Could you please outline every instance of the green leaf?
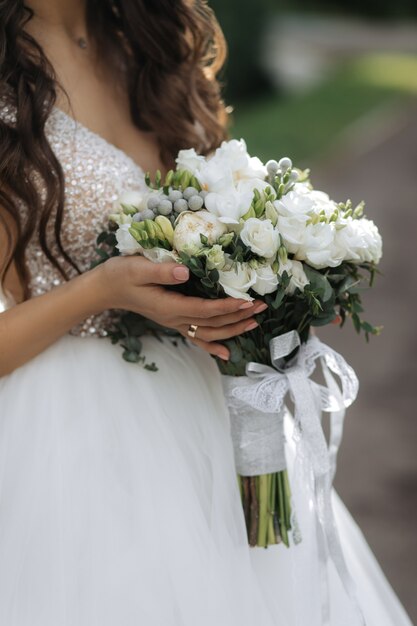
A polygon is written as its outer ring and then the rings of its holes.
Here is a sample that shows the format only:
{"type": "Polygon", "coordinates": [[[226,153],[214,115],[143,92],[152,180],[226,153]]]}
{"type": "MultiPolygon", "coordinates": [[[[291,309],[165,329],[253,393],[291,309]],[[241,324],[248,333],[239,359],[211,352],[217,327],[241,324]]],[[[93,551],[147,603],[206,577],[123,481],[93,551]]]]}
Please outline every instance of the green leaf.
{"type": "Polygon", "coordinates": [[[141,358],[139,354],[138,353],[134,351],[124,350],[123,354],[122,355],[124,360],[131,363],[137,363],[139,362],[141,358]]]}
{"type": "Polygon", "coordinates": [[[310,290],[317,292],[321,300],[325,302],[331,298],[333,294],[333,289],[329,281],[325,275],[312,268],[307,265],[304,265],[304,269],[307,276],[310,282],[310,290]]]}
{"type": "Polygon", "coordinates": [[[206,287],[210,289],[211,289],[215,286],[213,282],[207,277],[203,277],[202,279],[201,277],[201,284],[206,287]]]}
{"type": "Polygon", "coordinates": [[[275,297],[271,303],[272,308],[274,309],[278,309],[282,303],[284,299],[285,295],[285,291],[284,290],[278,289],[275,297]]]}

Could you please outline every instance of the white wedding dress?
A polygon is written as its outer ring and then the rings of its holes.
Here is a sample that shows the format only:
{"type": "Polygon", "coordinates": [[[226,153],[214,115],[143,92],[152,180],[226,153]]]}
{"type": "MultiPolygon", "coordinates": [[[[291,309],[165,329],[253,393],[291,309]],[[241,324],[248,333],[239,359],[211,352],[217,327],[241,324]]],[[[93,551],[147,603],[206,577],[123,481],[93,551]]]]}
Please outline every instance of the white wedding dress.
{"type": "MultiPolygon", "coordinates": [[[[145,338],[145,353],[159,365],[156,374],[122,361],[120,348],[101,337],[105,316],[91,319],[22,367],[0,379],[0,626],[323,626],[321,576],[316,537],[316,522],[308,463],[294,474],[293,447],[288,443],[288,458],[298,521],[303,541],[288,549],[282,545],[266,549],[249,549],[235,473],[227,410],[224,405],[220,378],[215,362],[198,348],[145,338]]],[[[120,190],[141,188],[144,184],[143,172],[127,155],[55,108],[46,125],[50,142],[62,165],[66,180],[66,214],[62,232],[65,246],[82,269],[87,270],[94,255],[94,243],[120,190]]],[[[334,496],[334,508],[343,547],[367,626],[410,626],[411,622],[387,582],[364,539],[343,504],[334,496]]],[[[33,295],[42,294],[63,281],[34,240],[27,249],[33,295]]],[[[332,564],[327,565],[332,626],[357,626],[358,622],[332,564]]],[[[3,105],[2,116],[13,125],[13,112],[3,105]]]]}

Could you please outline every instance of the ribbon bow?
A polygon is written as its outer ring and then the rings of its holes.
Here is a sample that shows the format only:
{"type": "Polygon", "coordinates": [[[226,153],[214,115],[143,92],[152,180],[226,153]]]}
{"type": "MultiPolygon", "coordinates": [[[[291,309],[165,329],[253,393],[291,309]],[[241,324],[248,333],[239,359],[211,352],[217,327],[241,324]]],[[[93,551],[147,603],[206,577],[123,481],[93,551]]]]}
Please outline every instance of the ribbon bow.
{"type": "MultiPolygon", "coordinates": [[[[337,453],[342,439],[345,410],[356,399],[359,383],[353,370],[340,355],[315,337],[311,337],[307,343],[301,344],[299,335],[295,330],[270,340],[270,349],[272,367],[254,362],[249,362],[246,367],[246,377],[230,378],[225,384],[226,394],[232,402],[234,398],[252,407],[256,412],[282,414],[286,394],[290,394],[295,410],[294,419],[295,423],[294,436],[297,445],[296,462],[301,441],[308,449],[313,468],[319,539],[319,547],[324,595],[322,605],[323,625],[330,624],[330,614],[326,565],[328,557],[332,559],[361,625],[366,624],[357,600],[355,586],[346,565],[334,516],[331,501],[332,483],[336,469],[337,453]],[[330,435],[328,446],[321,424],[322,411],[330,413],[330,435]],[[321,364],[326,385],[321,385],[310,379],[319,360],[321,364]],[[296,350],[297,354],[286,363],[285,359],[296,350]],[[333,375],[337,375],[341,383],[341,390],[333,375]]],[[[251,465],[251,475],[266,473],[261,470],[256,473],[251,465]]]]}

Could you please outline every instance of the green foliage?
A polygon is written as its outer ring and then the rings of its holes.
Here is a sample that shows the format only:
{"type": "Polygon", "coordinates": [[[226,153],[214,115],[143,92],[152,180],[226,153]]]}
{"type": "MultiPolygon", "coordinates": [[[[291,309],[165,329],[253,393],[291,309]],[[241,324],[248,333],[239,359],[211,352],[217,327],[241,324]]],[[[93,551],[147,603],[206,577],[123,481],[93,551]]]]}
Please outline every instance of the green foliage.
{"type": "Polygon", "coordinates": [[[375,55],[362,57],[340,68],[320,85],[303,93],[284,97],[277,94],[262,95],[256,99],[248,99],[239,103],[233,116],[232,135],[238,138],[245,137],[249,151],[264,160],[277,153],[290,156],[297,163],[304,163],[318,154],[323,153],[348,126],[367,113],[392,103],[405,101],[413,96],[416,90],[417,60],[416,56],[384,55],[375,55]]]}

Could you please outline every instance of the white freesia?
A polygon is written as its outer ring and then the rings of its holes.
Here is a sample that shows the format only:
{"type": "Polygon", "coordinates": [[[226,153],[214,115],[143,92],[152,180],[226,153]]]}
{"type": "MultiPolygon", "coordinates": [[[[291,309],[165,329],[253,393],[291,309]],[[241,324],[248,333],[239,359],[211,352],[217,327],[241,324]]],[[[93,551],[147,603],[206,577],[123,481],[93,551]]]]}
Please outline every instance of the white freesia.
{"type": "Polygon", "coordinates": [[[121,255],[132,255],[144,252],[142,247],[129,232],[130,224],[122,224],[118,229],[115,234],[117,242],[116,246],[119,251],[121,255]]]}
{"type": "Polygon", "coordinates": [[[197,212],[185,211],[179,215],[175,224],[173,246],[178,252],[182,251],[190,254],[194,254],[200,250],[204,245],[201,241],[200,235],[204,235],[207,239],[209,245],[216,243],[220,236],[227,232],[227,227],[222,223],[213,215],[207,211],[202,210],[197,212]]]}
{"type": "Polygon", "coordinates": [[[208,269],[211,270],[215,269],[219,270],[223,270],[226,264],[226,256],[223,249],[221,245],[215,243],[211,248],[206,251],[206,264],[208,269]]]}
{"type": "Polygon", "coordinates": [[[219,282],[226,294],[232,297],[251,301],[254,299],[247,293],[252,286],[256,283],[257,277],[256,270],[252,268],[247,264],[238,262],[233,264],[231,268],[224,271],[219,271],[219,282]]]}
{"type": "Polygon", "coordinates": [[[210,192],[218,193],[227,192],[232,188],[237,186],[239,182],[245,181],[249,182],[257,180],[257,185],[267,186],[265,179],[267,171],[265,167],[257,157],[251,157],[247,152],[246,145],[243,140],[232,140],[227,142],[223,142],[213,155],[207,158],[204,162],[200,162],[192,171],[198,180],[202,188],[210,192]]]}
{"type": "Polygon", "coordinates": [[[147,200],[150,194],[147,192],[135,191],[132,190],[124,192],[118,197],[113,206],[115,211],[123,211],[123,205],[128,206],[134,207],[138,212],[145,209],[147,200]]]}
{"type": "Polygon", "coordinates": [[[179,262],[179,256],[174,251],[170,251],[159,247],[149,249],[143,249],[143,256],[149,260],[155,263],[174,262],[179,262]]]}
{"type": "Polygon", "coordinates": [[[124,224],[131,225],[132,221],[133,221],[132,216],[132,215],[125,214],[125,213],[121,211],[119,212],[113,213],[109,215],[109,221],[113,222],[119,225],[120,226],[124,224]]]}
{"type": "Polygon", "coordinates": [[[213,157],[214,158],[208,160],[196,171],[195,175],[201,186],[205,190],[209,192],[222,193],[234,187],[234,183],[232,171],[228,163],[224,163],[213,157]]]}
{"type": "Polygon", "coordinates": [[[267,174],[267,170],[265,166],[258,157],[251,157],[248,152],[246,144],[243,139],[239,140],[234,139],[222,142],[221,146],[216,151],[212,159],[229,166],[232,172],[234,181],[237,182],[242,179],[254,179],[252,178],[264,179],[267,174]]]}
{"type": "Polygon", "coordinates": [[[225,224],[238,225],[241,217],[249,210],[253,197],[253,190],[246,188],[240,191],[231,186],[227,189],[220,193],[214,192],[209,192],[205,198],[205,205],[208,211],[219,218],[219,220],[225,224]]]}
{"type": "Polygon", "coordinates": [[[275,229],[272,223],[269,219],[261,220],[257,218],[249,218],[244,223],[244,225],[240,233],[240,237],[243,243],[250,248],[253,253],[265,258],[270,258],[276,255],[280,244],[280,236],[278,230],[275,229]]]}
{"type": "Polygon", "coordinates": [[[285,271],[290,277],[290,282],[287,288],[286,292],[291,295],[298,289],[303,293],[305,286],[309,284],[309,281],[306,275],[301,262],[294,260],[290,260],[288,259],[286,263],[282,263],[280,264],[278,272],[281,277],[285,271]]]}
{"type": "Polygon", "coordinates": [[[273,269],[271,265],[262,265],[255,268],[256,276],[256,280],[252,287],[253,290],[258,294],[262,296],[269,293],[276,291],[278,284],[279,280],[277,274],[273,269]]]}
{"type": "Polygon", "coordinates": [[[177,169],[181,169],[190,171],[194,176],[200,168],[206,161],[205,157],[201,155],[197,154],[194,148],[179,151],[176,161],[177,165],[177,169]]]}

